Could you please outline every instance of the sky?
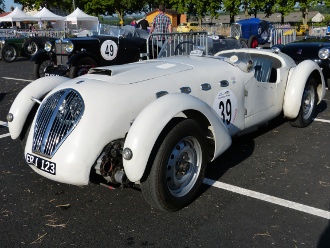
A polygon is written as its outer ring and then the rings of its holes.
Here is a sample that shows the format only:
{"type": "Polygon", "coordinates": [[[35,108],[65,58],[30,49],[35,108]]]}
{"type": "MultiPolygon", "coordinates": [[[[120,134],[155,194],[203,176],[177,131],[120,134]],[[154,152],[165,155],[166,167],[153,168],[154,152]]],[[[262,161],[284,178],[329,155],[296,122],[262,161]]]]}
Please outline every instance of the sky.
{"type": "Polygon", "coordinates": [[[5,5],[5,12],[9,12],[10,11],[10,7],[13,6],[13,7],[20,6],[20,5],[14,3],[14,0],[6,0],[4,1],[5,5]]]}

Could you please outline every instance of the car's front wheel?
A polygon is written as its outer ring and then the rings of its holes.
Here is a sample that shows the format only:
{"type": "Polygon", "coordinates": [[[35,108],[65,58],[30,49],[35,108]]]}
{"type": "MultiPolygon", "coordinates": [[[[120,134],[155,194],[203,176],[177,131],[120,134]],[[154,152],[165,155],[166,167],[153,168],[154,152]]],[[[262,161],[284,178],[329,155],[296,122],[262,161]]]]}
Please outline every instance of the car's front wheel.
{"type": "Polygon", "coordinates": [[[97,62],[93,59],[89,57],[87,57],[80,60],[77,65],[73,66],[72,65],[70,69],[69,76],[70,78],[74,78],[82,75],[87,74],[90,68],[93,68],[97,66],[97,62]]]}
{"type": "Polygon", "coordinates": [[[2,50],[2,59],[6,62],[13,62],[17,57],[17,52],[16,48],[12,45],[5,45],[2,50]]]}
{"type": "Polygon", "coordinates": [[[175,125],[165,136],[161,141],[155,152],[155,155],[151,162],[151,166],[149,174],[141,182],[141,190],[146,200],[153,206],[164,211],[176,211],[186,206],[196,198],[204,177],[207,160],[207,141],[204,133],[199,124],[195,121],[190,119],[186,119],[175,125]]]}
{"type": "Polygon", "coordinates": [[[33,74],[35,79],[42,78],[40,77],[45,77],[45,72],[47,68],[55,66],[52,60],[48,59],[41,62],[35,63],[34,65],[33,74]]]}
{"type": "Polygon", "coordinates": [[[312,123],[314,117],[315,117],[317,106],[318,97],[317,94],[317,87],[316,82],[314,78],[310,77],[307,81],[303,92],[300,109],[298,115],[294,120],[290,121],[290,125],[297,127],[305,127],[312,123]]]}

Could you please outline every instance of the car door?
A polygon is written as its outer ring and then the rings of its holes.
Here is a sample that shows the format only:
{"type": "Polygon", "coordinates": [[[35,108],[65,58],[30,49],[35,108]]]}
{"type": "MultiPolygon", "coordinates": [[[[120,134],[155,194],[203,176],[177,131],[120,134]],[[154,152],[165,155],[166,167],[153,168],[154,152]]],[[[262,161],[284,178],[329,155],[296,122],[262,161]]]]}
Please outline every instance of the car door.
{"type": "Polygon", "coordinates": [[[245,84],[245,124],[247,128],[266,121],[272,118],[273,113],[272,108],[275,104],[276,84],[275,82],[271,82],[271,73],[275,73],[272,69],[272,62],[267,59],[260,59],[255,58],[253,61],[254,77],[245,84]]]}

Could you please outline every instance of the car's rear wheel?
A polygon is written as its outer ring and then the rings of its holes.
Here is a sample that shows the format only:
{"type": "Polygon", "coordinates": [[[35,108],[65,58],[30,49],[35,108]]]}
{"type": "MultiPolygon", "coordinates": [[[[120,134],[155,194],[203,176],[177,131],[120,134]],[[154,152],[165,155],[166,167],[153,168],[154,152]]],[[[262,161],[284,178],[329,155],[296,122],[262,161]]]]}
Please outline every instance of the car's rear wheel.
{"type": "Polygon", "coordinates": [[[258,40],[256,36],[253,35],[249,38],[248,43],[248,47],[250,48],[254,48],[258,47],[258,40]]]}
{"type": "Polygon", "coordinates": [[[18,52],[17,52],[16,48],[12,45],[5,45],[2,50],[1,55],[2,53],[2,59],[6,62],[14,62],[12,61],[16,60],[18,52]]]}
{"type": "Polygon", "coordinates": [[[82,75],[87,74],[89,69],[98,66],[96,61],[93,59],[89,57],[87,57],[80,60],[77,65],[73,66],[72,65],[70,69],[69,76],[70,78],[74,78],[82,75]]]}
{"type": "Polygon", "coordinates": [[[30,58],[38,52],[39,47],[37,43],[31,40],[27,40],[23,45],[23,50],[26,57],[30,58]]]}
{"type": "Polygon", "coordinates": [[[318,97],[316,88],[317,88],[316,82],[314,78],[310,77],[307,81],[303,92],[300,109],[298,115],[294,120],[290,121],[290,125],[297,127],[305,127],[312,123],[314,117],[315,117],[317,106],[318,97]]]}
{"type": "Polygon", "coordinates": [[[186,206],[194,200],[197,196],[198,191],[202,183],[205,174],[205,170],[207,162],[207,141],[202,129],[196,121],[188,119],[176,124],[165,136],[155,150],[155,155],[151,162],[151,168],[149,174],[141,182],[141,190],[146,200],[153,206],[164,211],[176,211],[186,206]]]}
{"type": "Polygon", "coordinates": [[[41,62],[35,63],[34,65],[33,74],[35,79],[42,78],[40,77],[45,77],[45,72],[47,68],[55,66],[52,60],[48,59],[41,62]]]}

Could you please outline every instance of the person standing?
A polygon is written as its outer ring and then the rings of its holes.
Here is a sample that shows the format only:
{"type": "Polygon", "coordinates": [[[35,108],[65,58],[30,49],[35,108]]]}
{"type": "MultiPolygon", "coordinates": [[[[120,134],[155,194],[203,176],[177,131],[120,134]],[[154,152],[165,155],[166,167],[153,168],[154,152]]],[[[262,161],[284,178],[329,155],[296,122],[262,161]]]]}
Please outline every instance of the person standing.
{"type": "MultiPolygon", "coordinates": [[[[154,19],[150,30],[150,33],[171,33],[172,31],[172,26],[170,18],[166,15],[165,14],[165,6],[162,4],[160,4],[158,9],[159,13],[154,19]]],[[[165,41],[165,37],[164,35],[160,35],[156,37],[155,37],[158,41],[159,43],[163,44],[165,41]]]]}
{"type": "Polygon", "coordinates": [[[138,23],[138,28],[144,29],[144,30],[148,31],[149,23],[146,19],[145,15],[138,23]]]}

